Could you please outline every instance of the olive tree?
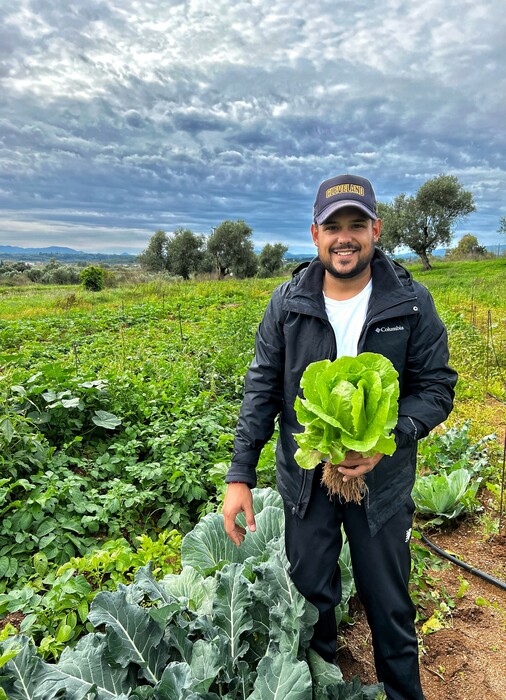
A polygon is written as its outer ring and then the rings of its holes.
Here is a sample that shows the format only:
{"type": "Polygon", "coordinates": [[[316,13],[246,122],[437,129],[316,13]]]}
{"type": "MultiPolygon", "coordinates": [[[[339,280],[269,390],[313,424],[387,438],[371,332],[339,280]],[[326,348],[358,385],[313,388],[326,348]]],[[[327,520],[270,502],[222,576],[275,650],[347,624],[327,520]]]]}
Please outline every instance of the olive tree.
{"type": "Polygon", "coordinates": [[[167,253],[168,239],[167,234],[161,230],[157,230],[154,235],[150,238],[147,248],[138,256],[138,260],[141,266],[145,269],[152,272],[161,272],[168,269],[168,251],[167,253]]]}
{"type": "Polygon", "coordinates": [[[382,228],[380,237],[377,246],[382,249],[385,253],[393,254],[398,246],[401,245],[401,232],[400,223],[401,219],[399,215],[405,195],[401,195],[391,204],[387,204],[380,202],[377,203],[377,210],[378,216],[382,221],[382,228]]]}
{"type": "Polygon", "coordinates": [[[252,229],[242,220],[232,221],[228,220],[221,223],[213,232],[207,241],[207,249],[213,259],[220,278],[231,273],[238,277],[253,277],[256,273],[258,264],[251,239],[252,229]]]}
{"type": "Polygon", "coordinates": [[[465,190],[456,176],[442,174],[429,180],[422,185],[414,196],[408,196],[404,193],[397,196],[391,204],[381,205],[384,216],[382,236],[386,240],[397,241],[397,245],[404,245],[419,256],[426,270],[432,269],[428,256],[439,246],[446,246],[451,243],[453,230],[456,222],[475,210],[472,193],[465,190]]]}
{"type": "Polygon", "coordinates": [[[483,257],[487,255],[487,251],[486,247],[480,245],[476,236],[469,233],[462,236],[457,245],[457,246],[448,253],[448,257],[457,259],[461,258],[478,257],[483,257]]]}
{"type": "Polygon", "coordinates": [[[261,276],[267,276],[275,274],[281,269],[283,262],[283,258],[288,249],[288,247],[280,243],[275,243],[273,244],[266,244],[258,256],[259,272],[261,276]]]}
{"type": "Polygon", "coordinates": [[[172,274],[181,276],[186,280],[190,279],[190,274],[197,271],[200,267],[204,254],[205,240],[203,236],[198,236],[188,229],[178,228],[168,239],[166,247],[168,268],[172,274]]]}

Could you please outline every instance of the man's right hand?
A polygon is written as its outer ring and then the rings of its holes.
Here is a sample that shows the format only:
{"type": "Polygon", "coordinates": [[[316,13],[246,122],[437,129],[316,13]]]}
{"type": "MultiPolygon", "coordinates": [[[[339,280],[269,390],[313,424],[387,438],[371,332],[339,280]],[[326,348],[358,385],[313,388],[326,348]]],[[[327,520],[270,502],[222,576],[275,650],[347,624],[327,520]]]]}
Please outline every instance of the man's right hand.
{"type": "Polygon", "coordinates": [[[224,525],[226,533],[236,546],[240,546],[245,537],[246,530],[236,523],[236,517],[240,512],[244,512],[248,529],[252,532],[256,531],[256,527],[253,509],[253,502],[251,490],[247,484],[235,482],[228,485],[223,505],[222,511],[224,518],[224,525]]]}

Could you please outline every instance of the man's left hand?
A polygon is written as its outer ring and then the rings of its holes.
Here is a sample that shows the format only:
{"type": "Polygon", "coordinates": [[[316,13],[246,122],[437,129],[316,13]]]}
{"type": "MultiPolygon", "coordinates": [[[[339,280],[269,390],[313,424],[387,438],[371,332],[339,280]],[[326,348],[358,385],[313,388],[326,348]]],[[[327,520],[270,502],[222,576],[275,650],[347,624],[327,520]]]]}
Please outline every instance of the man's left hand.
{"type": "Polygon", "coordinates": [[[343,476],[343,482],[356,477],[361,476],[373,470],[383,456],[380,452],[370,457],[363,457],[360,453],[353,451],[348,451],[346,457],[338,466],[338,470],[343,476]]]}

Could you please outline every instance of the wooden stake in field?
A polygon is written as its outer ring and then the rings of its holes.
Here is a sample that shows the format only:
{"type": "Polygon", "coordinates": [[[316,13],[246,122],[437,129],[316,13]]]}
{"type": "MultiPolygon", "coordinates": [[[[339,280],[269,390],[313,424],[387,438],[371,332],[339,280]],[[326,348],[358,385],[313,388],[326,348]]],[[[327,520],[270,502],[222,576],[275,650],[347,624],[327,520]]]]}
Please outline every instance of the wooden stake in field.
{"type": "Polygon", "coordinates": [[[499,535],[502,531],[503,511],[504,503],[505,479],[506,467],[506,433],[505,431],[503,450],[502,472],[501,479],[500,506],[499,517],[499,535]]]}

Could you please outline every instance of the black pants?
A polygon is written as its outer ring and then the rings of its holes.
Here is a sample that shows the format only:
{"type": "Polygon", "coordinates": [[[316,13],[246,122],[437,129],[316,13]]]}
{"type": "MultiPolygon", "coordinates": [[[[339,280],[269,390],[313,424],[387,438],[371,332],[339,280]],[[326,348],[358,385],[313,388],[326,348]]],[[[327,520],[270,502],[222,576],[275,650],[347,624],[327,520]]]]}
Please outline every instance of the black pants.
{"type": "Polygon", "coordinates": [[[417,639],[414,623],[415,609],[408,592],[411,559],[409,545],[413,511],[413,503],[411,499],[386,523],[374,537],[370,535],[364,506],[339,502],[337,498],[329,499],[326,489],[320,485],[321,472],[318,468],[314,481],[310,504],[302,520],[285,507],[285,546],[290,565],[290,576],[300,593],[318,608],[321,616],[315,626],[311,645],[326,661],[335,661],[337,631],[334,609],[341,599],[341,580],[338,562],[342,545],[342,524],[349,541],[355,583],[359,597],[364,607],[371,631],[377,677],[384,685],[388,700],[423,700],[419,672],[417,639]]]}

